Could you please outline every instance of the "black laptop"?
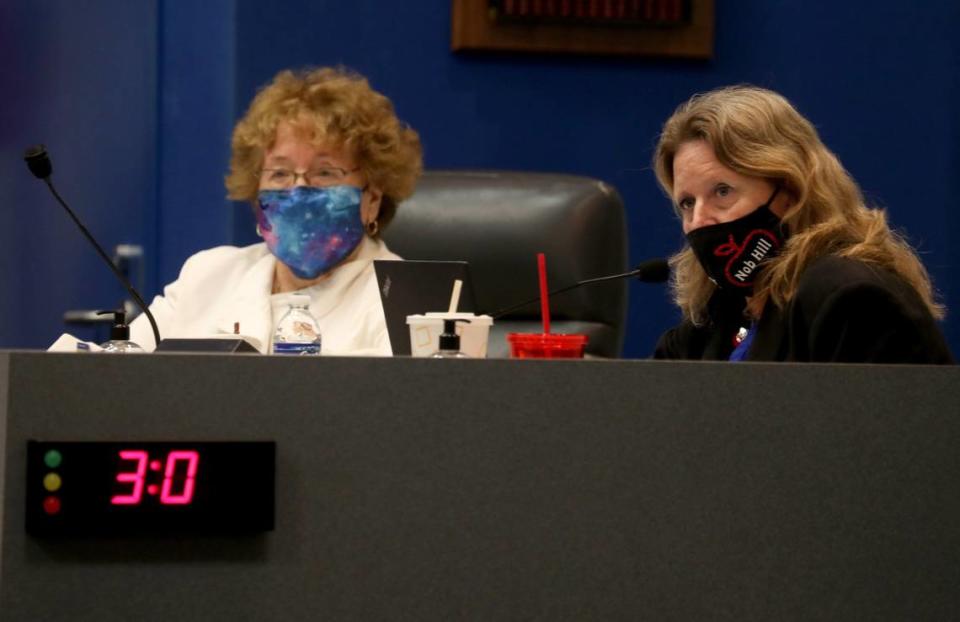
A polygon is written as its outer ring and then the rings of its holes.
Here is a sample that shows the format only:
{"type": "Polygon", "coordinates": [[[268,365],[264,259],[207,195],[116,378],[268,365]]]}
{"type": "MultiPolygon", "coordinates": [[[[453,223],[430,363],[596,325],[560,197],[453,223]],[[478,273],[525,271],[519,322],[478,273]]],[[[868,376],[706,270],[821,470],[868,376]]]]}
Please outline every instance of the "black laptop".
{"type": "Polygon", "coordinates": [[[475,301],[467,262],[459,261],[383,260],[375,260],[374,265],[393,355],[411,355],[409,330],[406,320],[407,315],[423,314],[429,312],[442,312],[448,309],[455,280],[462,280],[462,288],[457,310],[461,312],[475,312],[475,301]]]}

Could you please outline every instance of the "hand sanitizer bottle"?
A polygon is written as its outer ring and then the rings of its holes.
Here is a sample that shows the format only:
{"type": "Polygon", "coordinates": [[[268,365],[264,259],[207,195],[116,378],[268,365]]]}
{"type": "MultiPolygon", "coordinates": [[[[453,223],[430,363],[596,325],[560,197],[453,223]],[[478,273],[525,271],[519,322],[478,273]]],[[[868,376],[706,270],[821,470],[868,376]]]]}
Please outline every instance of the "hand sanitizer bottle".
{"type": "Polygon", "coordinates": [[[98,311],[97,315],[114,314],[114,323],[111,329],[110,340],[102,344],[102,352],[118,354],[133,353],[141,353],[145,351],[137,344],[129,340],[129,327],[125,322],[125,313],[123,309],[98,311]]]}
{"type": "Polygon", "coordinates": [[[321,336],[319,326],[316,320],[309,311],[310,295],[303,293],[296,293],[291,295],[288,309],[278,323],[274,334],[272,350],[273,354],[296,355],[319,355],[321,351],[321,336]]]}
{"type": "Polygon", "coordinates": [[[458,321],[467,322],[469,320],[443,319],[444,325],[443,332],[439,338],[439,349],[429,358],[470,358],[469,356],[460,351],[460,337],[456,332],[456,324],[458,321]]]}

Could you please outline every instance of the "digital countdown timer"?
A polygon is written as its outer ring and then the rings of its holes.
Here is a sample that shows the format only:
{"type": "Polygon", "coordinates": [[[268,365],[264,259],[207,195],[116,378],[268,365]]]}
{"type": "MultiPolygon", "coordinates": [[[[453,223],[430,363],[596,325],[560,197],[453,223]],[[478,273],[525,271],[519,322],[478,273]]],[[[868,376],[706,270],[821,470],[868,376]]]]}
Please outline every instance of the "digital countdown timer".
{"type": "Polygon", "coordinates": [[[26,529],[32,535],[188,534],[213,535],[264,532],[274,528],[275,482],[275,442],[77,442],[27,441],[26,529]]]}

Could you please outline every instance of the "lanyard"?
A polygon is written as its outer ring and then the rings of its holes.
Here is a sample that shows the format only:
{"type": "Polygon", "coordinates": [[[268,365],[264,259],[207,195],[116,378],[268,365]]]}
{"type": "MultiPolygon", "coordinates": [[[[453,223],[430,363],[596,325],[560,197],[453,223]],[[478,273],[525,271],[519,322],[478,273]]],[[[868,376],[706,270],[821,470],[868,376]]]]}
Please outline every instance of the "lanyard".
{"type": "Polygon", "coordinates": [[[746,357],[748,353],[756,331],[756,324],[754,321],[742,337],[741,339],[738,333],[739,342],[729,357],[729,360],[735,362],[743,361],[746,357]]]}

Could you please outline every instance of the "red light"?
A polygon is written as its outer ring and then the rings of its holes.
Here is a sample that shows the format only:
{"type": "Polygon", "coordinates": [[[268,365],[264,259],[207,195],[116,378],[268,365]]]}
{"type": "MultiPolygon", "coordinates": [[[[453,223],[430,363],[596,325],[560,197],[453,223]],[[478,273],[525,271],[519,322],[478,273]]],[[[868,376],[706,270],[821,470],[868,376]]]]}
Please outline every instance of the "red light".
{"type": "Polygon", "coordinates": [[[46,514],[51,515],[55,515],[59,513],[61,509],[61,502],[59,498],[55,496],[47,496],[43,501],[43,508],[46,514]]]}
{"type": "Polygon", "coordinates": [[[150,463],[150,469],[153,471],[157,471],[158,473],[161,469],[161,462],[158,460],[152,460],[150,463]]]}

